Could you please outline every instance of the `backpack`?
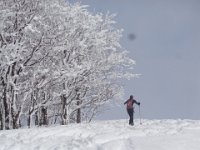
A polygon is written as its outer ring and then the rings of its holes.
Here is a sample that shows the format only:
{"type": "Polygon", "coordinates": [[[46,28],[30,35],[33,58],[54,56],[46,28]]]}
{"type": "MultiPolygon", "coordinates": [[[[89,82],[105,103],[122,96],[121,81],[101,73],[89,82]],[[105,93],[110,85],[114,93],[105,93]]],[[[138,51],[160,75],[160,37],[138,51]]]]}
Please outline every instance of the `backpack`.
{"type": "Polygon", "coordinates": [[[133,102],[130,98],[127,103],[127,108],[133,108],[133,102]]]}

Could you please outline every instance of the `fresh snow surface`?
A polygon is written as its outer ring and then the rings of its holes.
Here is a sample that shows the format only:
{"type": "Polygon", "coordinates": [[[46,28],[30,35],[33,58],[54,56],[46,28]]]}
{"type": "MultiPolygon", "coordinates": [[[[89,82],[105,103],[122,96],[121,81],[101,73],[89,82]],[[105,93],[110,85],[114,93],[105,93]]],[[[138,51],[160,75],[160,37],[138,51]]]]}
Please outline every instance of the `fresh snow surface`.
{"type": "Polygon", "coordinates": [[[139,120],[135,120],[135,126],[130,126],[127,124],[128,120],[116,120],[114,121],[96,121],[89,124],[85,123],[79,124],[72,124],[65,126],[43,127],[27,129],[12,130],[6,131],[0,131],[0,150],[200,150],[200,121],[188,120],[142,120],[142,125],[140,125],[139,120]]]}

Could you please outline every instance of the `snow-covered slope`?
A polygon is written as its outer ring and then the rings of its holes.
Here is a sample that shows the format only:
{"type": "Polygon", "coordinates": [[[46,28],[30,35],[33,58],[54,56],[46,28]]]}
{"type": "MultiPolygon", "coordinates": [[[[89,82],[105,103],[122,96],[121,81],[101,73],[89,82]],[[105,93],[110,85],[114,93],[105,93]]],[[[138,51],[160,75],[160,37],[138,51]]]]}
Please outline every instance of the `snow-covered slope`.
{"type": "Polygon", "coordinates": [[[200,121],[186,120],[142,120],[143,124],[141,126],[137,119],[134,126],[130,126],[127,124],[127,120],[117,120],[115,121],[98,121],[88,124],[74,124],[66,126],[45,127],[28,129],[24,129],[5,131],[0,131],[0,150],[200,150],[200,121]]]}

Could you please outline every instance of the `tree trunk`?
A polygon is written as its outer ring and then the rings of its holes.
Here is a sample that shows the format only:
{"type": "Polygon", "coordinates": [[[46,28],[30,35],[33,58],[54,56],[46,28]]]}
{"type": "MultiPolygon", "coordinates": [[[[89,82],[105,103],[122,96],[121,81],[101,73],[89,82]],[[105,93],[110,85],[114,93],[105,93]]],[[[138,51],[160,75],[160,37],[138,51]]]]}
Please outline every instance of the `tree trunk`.
{"type": "Polygon", "coordinates": [[[47,108],[43,108],[42,110],[43,118],[43,125],[48,125],[47,112],[47,108]]]}
{"type": "Polygon", "coordinates": [[[47,108],[43,107],[42,106],[41,111],[40,122],[40,126],[43,125],[47,125],[48,124],[47,117],[47,108]]]}
{"type": "Polygon", "coordinates": [[[38,112],[37,110],[35,113],[35,126],[38,126],[39,125],[39,121],[38,112]]]}
{"type": "Polygon", "coordinates": [[[17,129],[21,126],[20,123],[20,118],[19,120],[20,116],[19,113],[20,115],[20,111],[14,116],[13,121],[13,129],[17,129]]]}
{"type": "Polygon", "coordinates": [[[4,86],[3,97],[3,103],[4,107],[3,105],[4,109],[3,107],[5,114],[4,112],[5,116],[4,115],[5,118],[5,129],[7,130],[11,129],[9,127],[9,109],[7,101],[6,87],[7,86],[4,86]]]}
{"type": "Polygon", "coordinates": [[[61,99],[62,103],[61,101],[62,108],[61,117],[61,123],[62,125],[66,125],[67,114],[66,105],[67,100],[65,96],[63,95],[62,94],[61,99]]]}
{"type": "Polygon", "coordinates": [[[29,110],[27,122],[28,128],[30,128],[31,124],[31,112],[29,108],[29,110]]]}
{"type": "MultiPolygon", "coordinates": [[[[77,113],[77,123],[81,123],[81,110],[82,109],[78,108],[77,113]]],[[[79,105],[79,102],[77,102],[77,105],[79,105]]]]}
{"type": "Polygon", "coordinates": [[[77,108],[78,106],[77,113],[76,122],[79,123],[81,123],[81,109],[79,108],[81,103],[80,100],[79,95],[78,93],[77,102],[77,108]]]}
{"type": "MultiPolygon", "coordinates": [[[[61,114],[61,123],[62,125],[66,125],[67,123],[67,111],[66,107],[67,101],[66,95],[62,94],[64,95],[61,95],[61,105],[62,109],[61,114]]],[[[66,89],[65,84],[64,82],[62,85],[63,86],[63,90],[65,90],[66,89]]]]}
{"type": "Polygon", "coordinates": [[[2,107],[0,107],[0,130],[3,130],[3,120],[2,111],[2,107]]]}

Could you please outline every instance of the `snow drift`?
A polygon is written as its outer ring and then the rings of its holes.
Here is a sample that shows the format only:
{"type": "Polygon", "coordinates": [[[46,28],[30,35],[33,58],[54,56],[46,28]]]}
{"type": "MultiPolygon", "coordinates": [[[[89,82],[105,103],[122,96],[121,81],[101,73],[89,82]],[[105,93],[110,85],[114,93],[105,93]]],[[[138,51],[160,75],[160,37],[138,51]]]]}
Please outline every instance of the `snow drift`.
{"type": "Polygon", "coordinates": [[[135,120],[135,126],[129,126],[127,120],[117,120],[115,121],[96,121],[89,124],[84,123],[80,124],[73,124],[65,126],[44,127],[28,129],[24,129],[4,131],[0,131],[0,150],[200,150],[200,121],[188,120],[142,120],[143,124],[141,125],[139,124],[139,120],[135,120]]]}

